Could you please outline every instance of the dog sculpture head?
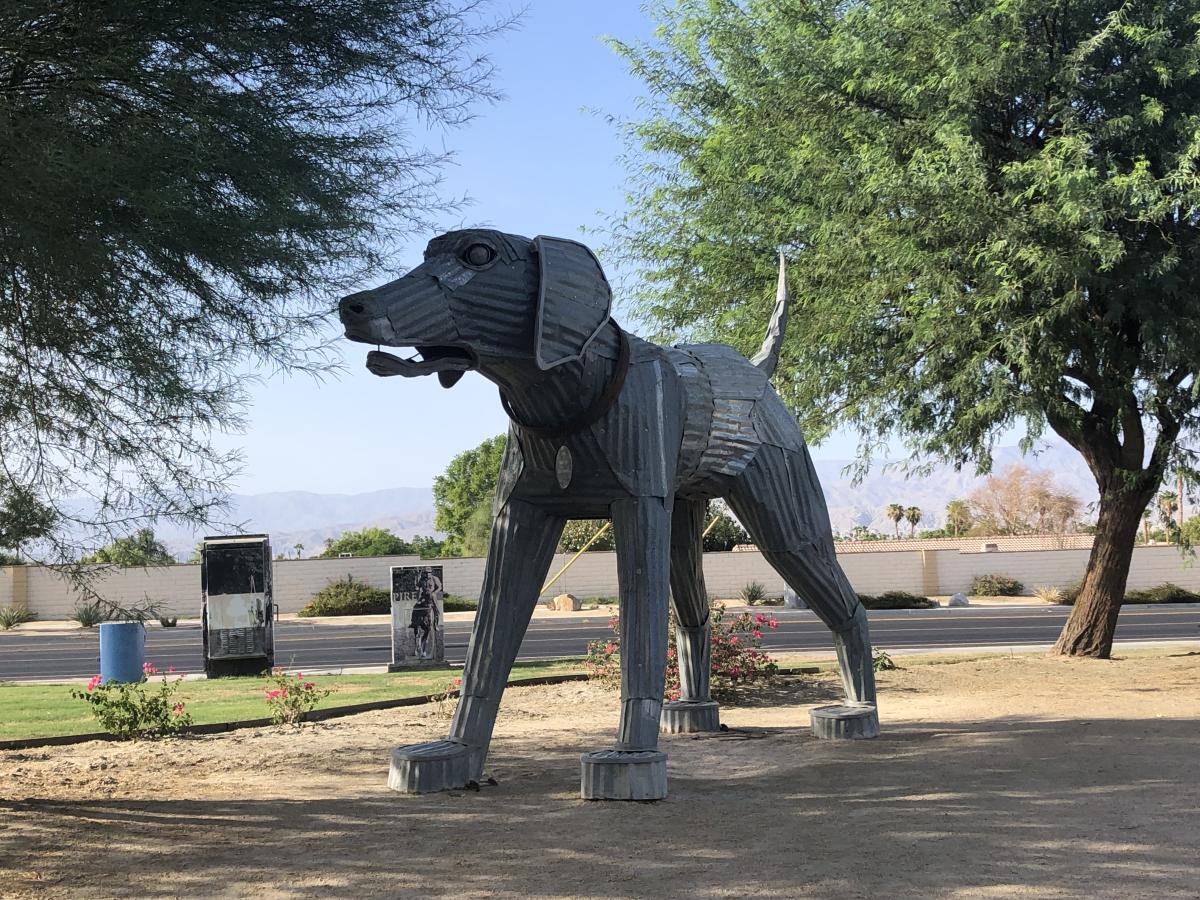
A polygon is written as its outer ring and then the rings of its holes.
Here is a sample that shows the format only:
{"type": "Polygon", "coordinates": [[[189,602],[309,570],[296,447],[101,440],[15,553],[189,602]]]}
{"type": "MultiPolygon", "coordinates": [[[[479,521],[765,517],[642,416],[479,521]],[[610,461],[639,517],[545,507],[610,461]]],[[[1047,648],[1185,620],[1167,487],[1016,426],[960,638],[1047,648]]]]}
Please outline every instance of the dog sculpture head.
{"type": "Polygon", "coordinates": [[[541,236],[531,239],[492,230],[474,229],[449,232],[428,242],[423,263],[399,279],[381,287],[347,296],[340,302],[340,316],[348,339],[365,343],[417,349],[420,358],[404,358],[377,350],[368,355],[368,368],[376,374],[412,377],[437,373],[442,384],[449,388],[467,371],[480,368],[486,375],[489,360],[526,360],[543,371],[580,358],[608,319],[612,294],[598,260],[586,246],[570,240],[541,236]]]}

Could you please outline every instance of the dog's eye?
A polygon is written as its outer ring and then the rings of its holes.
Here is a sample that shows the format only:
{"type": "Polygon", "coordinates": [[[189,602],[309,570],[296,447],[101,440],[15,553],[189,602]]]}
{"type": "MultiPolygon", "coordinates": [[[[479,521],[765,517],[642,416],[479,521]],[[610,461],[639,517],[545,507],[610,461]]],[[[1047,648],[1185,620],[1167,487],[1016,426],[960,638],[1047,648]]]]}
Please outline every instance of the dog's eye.
{"type": "Polygon", "coordinates": [[[462,255],[462,259],[469,265],[478,267],[486,265],[494,260],[496,256],[494,249],[489,245],[482,243],[475,243],[468,246],[462,255]]]}

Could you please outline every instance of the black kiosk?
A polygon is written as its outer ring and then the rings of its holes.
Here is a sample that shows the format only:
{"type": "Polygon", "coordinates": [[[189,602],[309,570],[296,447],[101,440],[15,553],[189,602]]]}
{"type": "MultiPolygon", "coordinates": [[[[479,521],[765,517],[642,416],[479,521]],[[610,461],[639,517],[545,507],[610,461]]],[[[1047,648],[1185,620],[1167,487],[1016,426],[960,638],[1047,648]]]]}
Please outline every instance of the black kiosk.
{"type": "Polygon", "coordinates": [[[202,623],[205,671],[208,677],[258,674],[271,669],[274,663],[273,619],[276,611],[272,598],[272,559],[268,535],[206,536],[201,552],[202,623]]]}

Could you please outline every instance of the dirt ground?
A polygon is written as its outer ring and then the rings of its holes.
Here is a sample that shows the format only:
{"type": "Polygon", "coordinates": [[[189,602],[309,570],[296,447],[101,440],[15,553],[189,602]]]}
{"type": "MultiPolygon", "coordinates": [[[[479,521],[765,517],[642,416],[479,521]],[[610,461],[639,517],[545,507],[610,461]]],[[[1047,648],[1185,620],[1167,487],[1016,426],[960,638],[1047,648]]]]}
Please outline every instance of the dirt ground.
{"type": "Polygon", "coordinates": [[[401,796],[384,789],[390,747],[442,736],[447,725],[430,706],[372,713],[290,731],[265,729],[133,745],[99,743],[0,754],[0,895],[22,897],[99,896],[772,897],[1190,897],[1200,894],[1200,653],[1177,650],[1107,662],[1001,657],[936,664],[910,662],[881,678],[882,737],[869,742],[819,743],[807,729],[807,708],[837,696],[828,678],[791,679],[754,706],[726,707],[727,734],[666,737],[671,797],[657,804],[580,802],[578,752],[607,746],[615,722],[615,698],[594,685],[577,683],[509,691],[488,765],[499,785],[453,794],[401,796]]]}

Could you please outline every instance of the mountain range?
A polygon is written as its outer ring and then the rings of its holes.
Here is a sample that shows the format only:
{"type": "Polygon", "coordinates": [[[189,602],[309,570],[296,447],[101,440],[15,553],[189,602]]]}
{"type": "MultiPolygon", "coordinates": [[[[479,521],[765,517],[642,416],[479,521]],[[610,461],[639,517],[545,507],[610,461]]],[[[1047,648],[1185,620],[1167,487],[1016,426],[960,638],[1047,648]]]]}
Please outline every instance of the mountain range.
{"type": "MultiPolygon", "coordinates": [[[[401,487],[356,494],[328,494],[294,491],[232,496],[228,521],[239,524],[244,531],[269,533],[275,553],[295,554],[296,545],[303,545],[302,556],[319,554],[326,540],[347,531],[372,526],[385,527],[402,537],[435,533],[432,493],[430,488],[401,487]]],[[[953,499],[966,498],[982,480],[971,470],[940,466],[924,477],[908,477],[895,465],[876,465],[860,483],[854,485],[847,473],[849,460],[823,460],[815,463],[825,493],[834,528],[844,533],[861,524],[887,534],[895,528],[883,511],[891,502],[918,507],[924,512],[919,528],[936,528],[944,524],[946,504],[953,499]]],[[[1059,486],[1077,495],[1087,508],[1098,498],[1095,483],[1078,454],[1062,444],[1049,444],[1037,456],[1023,456],[1016,447],[998,449],[995,454],[994,471],[1018,462],[1036,470],[1051,470],[1059,486]]],[[[187,559],[203,533],[161,522],[155,533],[179,559],[187,559]]]]}

